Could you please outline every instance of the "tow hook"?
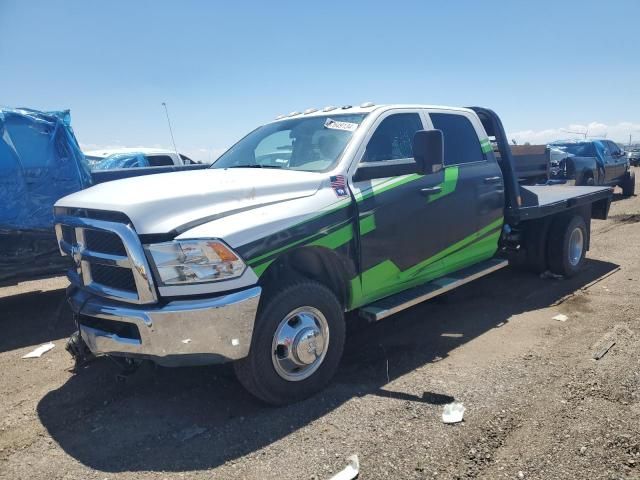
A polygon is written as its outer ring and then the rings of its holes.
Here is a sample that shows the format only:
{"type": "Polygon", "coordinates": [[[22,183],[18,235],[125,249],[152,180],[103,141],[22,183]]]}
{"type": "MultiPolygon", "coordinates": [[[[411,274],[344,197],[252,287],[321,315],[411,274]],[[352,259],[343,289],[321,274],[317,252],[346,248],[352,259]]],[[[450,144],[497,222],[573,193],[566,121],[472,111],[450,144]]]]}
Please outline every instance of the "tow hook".
{"type": "Polygon", "coordinates": [[[65,348],[75,361],[74,371],[79,371],[77,370],[95,358],[95,357],[90,350],[82,338],[79,331],[75,331],[69,338],[66,344],[65,348]]]}

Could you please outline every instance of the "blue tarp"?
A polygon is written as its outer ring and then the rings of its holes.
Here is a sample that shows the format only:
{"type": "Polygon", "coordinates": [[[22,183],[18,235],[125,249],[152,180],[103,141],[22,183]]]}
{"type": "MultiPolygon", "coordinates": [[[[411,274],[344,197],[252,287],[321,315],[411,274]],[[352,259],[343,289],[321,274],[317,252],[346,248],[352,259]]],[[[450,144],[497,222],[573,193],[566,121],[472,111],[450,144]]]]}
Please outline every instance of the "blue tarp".
{"type": "Polygon", "coordinates": [[[89,167],[81,151],[70,124],[70,114],[68,110],[59,112],[43,112],[27,109],[14,109],[0,108],[0,230],[51,230],[53,223],[53,204],[60,198],[70,193],[86,188],[91,185],[91,175],[89,167]]]}
{"type": "Polygon", "coordinates": [[[150,166],[148,161],[143,153],[121,153],[108,156],[94,166],[94,170],[106,170],[126,168],[133,168],[146,167],[150,166]]]}

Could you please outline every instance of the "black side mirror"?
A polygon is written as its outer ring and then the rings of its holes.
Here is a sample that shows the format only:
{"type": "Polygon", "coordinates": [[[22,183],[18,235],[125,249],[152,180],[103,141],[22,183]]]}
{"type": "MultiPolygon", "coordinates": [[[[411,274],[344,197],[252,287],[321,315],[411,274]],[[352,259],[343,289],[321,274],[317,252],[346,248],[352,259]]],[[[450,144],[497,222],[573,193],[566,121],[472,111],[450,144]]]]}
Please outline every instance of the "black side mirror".
{"type": "Polygon", "coordinates": [[[423,174],[429,174],[436,173],[443,168],[444,158],[444,152],[443,135],[441,130],[420,130],[415,133],[413,140],[413,155],[418,168],[418,173],[423,174]]]}

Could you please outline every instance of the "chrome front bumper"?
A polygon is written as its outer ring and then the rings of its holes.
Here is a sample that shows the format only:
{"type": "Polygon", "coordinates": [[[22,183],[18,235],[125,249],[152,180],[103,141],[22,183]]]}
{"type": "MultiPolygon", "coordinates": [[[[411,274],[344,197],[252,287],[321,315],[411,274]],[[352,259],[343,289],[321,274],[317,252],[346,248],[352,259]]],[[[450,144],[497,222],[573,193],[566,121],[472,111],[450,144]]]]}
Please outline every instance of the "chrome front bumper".
{"type": "Polygon", "coordinates": [[[94,296],[78,288],[70,287],[69,301],[73,310],[77,315],[81,336],[94,354],[107,354],[128,357],[146,358],[165,366],[197,365],[228,362],[246,357],[249,352],[255,319],[262,288],[256,286],[245,290],[211,298],[173,301],[164,305],[148,306],[129,305],[94,296]]]}

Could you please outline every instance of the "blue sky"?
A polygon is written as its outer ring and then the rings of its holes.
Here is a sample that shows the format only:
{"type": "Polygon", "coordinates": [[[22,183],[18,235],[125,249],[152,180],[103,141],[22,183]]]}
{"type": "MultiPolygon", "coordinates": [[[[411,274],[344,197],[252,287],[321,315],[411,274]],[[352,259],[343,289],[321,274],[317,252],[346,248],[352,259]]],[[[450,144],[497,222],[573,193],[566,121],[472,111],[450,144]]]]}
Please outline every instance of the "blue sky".
{"type": "Polygon", "coordinates": [[[630,132],[640,141],[640,1],[409,1],[229,2],[179,1],[0,1],[0,105],[52,109],[70,108],[77,137],[85,148],[109,146],[170,146],[170,139],[161,102],[168,102],[178,149],[205,161],[249,130],[279,114],[331,104],[388,103],[419,103],[488,106],[499,112],[509,133],[520,140],[545,141],[558,136],[571,137],[561,129],[583,129],[591,124],[589,133],[627,142],[630,132]]]}

